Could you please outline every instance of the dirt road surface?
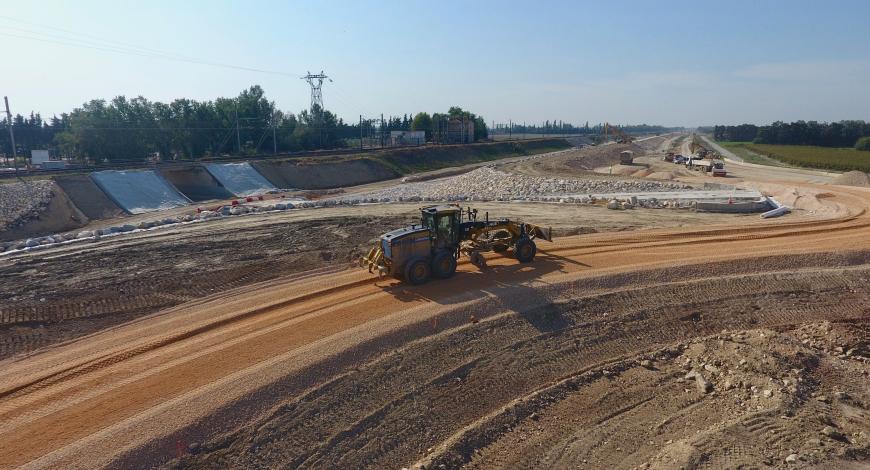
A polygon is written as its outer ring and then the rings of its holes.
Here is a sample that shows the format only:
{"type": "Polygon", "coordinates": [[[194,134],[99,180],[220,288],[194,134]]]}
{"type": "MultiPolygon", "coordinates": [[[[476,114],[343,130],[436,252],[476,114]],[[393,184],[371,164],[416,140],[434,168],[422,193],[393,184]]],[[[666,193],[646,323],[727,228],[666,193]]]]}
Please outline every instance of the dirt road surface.
{"type": "Polygon", "coordinates": [[[860,465],[870,457],[870,348],[870,213],[870,190],[800,183],[806,193],[825,194],[815,202],[827,208],[824,217],[798,217],[754,223],[707,224],[627,232],[566,235],[551,244],[540,243],[537,261],[523,265],[503,255],[490,255],[485,273],[462,261],[456,277],[414,288],[336,265],[216,292],[83,337],[0,361],[0,463],[7,467],[44,468],[98,467],[325,468],[477,467],[688,468],[803,465],[824,468],[860,465]]]}

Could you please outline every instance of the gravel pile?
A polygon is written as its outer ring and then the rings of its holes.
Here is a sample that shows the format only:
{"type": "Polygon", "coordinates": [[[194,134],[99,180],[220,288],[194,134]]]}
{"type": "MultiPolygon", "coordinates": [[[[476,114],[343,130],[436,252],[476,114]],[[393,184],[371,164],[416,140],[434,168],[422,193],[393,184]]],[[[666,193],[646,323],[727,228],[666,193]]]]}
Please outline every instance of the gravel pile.
{"type": "Polygon", "coordinates": [[[41,212],[47,207],[52,197],[53,182],[47,180],[24,183],[20,182],[0,184],[0,231],[16,227],[38,217],[41,212]]]}
{"type": "Polygon", "coordinates": [[[671,191],[692,188],[686,184],[626,179],[584,179],[539,177],[508,173],[487,167],[482,167],[462,175],[433,181],[410,183],[361,195],[339,198],[343,202],[383,202],[406,201],[497,201],[520,200],[545,200],[562,195],[580,195],[637,192],[671,191]]]}

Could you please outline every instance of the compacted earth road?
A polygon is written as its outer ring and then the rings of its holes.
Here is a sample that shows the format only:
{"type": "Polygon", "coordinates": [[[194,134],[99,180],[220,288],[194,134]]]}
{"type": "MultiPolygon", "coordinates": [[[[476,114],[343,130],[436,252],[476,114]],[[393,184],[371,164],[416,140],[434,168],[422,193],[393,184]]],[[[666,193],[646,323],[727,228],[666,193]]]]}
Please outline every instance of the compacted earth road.
{"type": "MultiPolygon", "coordinates": [[[[788,182],[801,191],[818,196],[819,217],[790,217],[758,223],[707,224],[624,232],[570,234],[540,245],[535,263],[523,264],[493,253],[484,272],[463,260],[455,277],[413,288],[339,263],[282,276],[251,273],[255,282],[213,291],[199,280],[197,295],[174,300],[158,312],[2,360],[0,370],[0,466],[34,468],[130,467],[297,468],[528,468],[714,468],[751,467],[860,468],[870,460],[870,226],[870,189],[788,182]]],[[[346,259],[377,229],[363,224],[364,237],[337,219],[329,219],[330,237],[344,232],[346,259]]],[[[166,296],[183,279],[170,276],[166,296]]],[[[379,222],[402,222],[396,215],[379,222]]],[[[208,281],[208,271],[195,274],[208,281]]]]}

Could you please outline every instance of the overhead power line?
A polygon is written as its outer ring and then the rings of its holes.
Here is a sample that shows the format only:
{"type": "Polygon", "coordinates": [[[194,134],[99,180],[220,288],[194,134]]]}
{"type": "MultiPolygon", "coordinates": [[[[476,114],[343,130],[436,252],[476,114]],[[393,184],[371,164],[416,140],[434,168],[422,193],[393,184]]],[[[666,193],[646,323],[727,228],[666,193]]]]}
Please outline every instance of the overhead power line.
{"type": "MultiPolygon", "coordinates": [[[[120,41],[110,40],[97,35],[84,33],[60,27],[26,21],[5,15],[0,15],[0,35],[15,38],[64,46],[139,57],[153,58],[251,72],[290,77],[299,77],[299,73],[267,69],[233,64],[203,59],[120,41]],[[7,23],[13,23],[17,26],[11,26],[7,23]]],[[[314,75],[309,73],[304,77],[312,87],[312,104],[316,102],[323,108],[321,86],[324,79],[333,81],[322,72],[314,75]]],[[[356,109],[342,93],[336,89],[334,99],[347,108],[356,109]]]]}
{"type": "Polygon", "coordinates": [[[0,20],[7,20],[62,32],[67,34],[60,35],[12,26],[5,26],[0,34],[5,36],[34,41],[50,43],[72,47],[144,57],[149,57],[238,70],[292,77],[298,76],[297,72],[293,73],[231,64],[185,56],[174,53],[104,39],[94,35],[79,33],[66,29],[26,22],[9,17],[0,15],[0,20]],[[19,33],[8,32],[5,30],[13,30],[19,33]]]}

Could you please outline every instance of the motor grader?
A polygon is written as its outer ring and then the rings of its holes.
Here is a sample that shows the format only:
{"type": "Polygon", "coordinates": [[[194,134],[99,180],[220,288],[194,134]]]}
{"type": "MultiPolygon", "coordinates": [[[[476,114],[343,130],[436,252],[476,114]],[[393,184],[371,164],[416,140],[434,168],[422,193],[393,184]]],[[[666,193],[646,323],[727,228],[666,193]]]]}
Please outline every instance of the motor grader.
{"type": "Polygon", "coordinates": [[[421,223],[384,233],[379,239],[379,244],[371,249],[360,261],[360,265],[382,276],[392,276],[414,285],[424,284],[430,277],[445,279],[454,275],[460,255],[467,255],[471,262],[482,269],[486,267],[486,261],[481,253],[489,251],[502,252],[512,249],[514,257],[520,262],[525,263],[533,261],[537,250],[535,240],[540,238],[552,242],[551,229],[503,218],[491,220],[486,212],[482,220],[478,220],[478,210],[469,208],[464,210],[457,204],[447,204],[421,208],[421,223]]]}

